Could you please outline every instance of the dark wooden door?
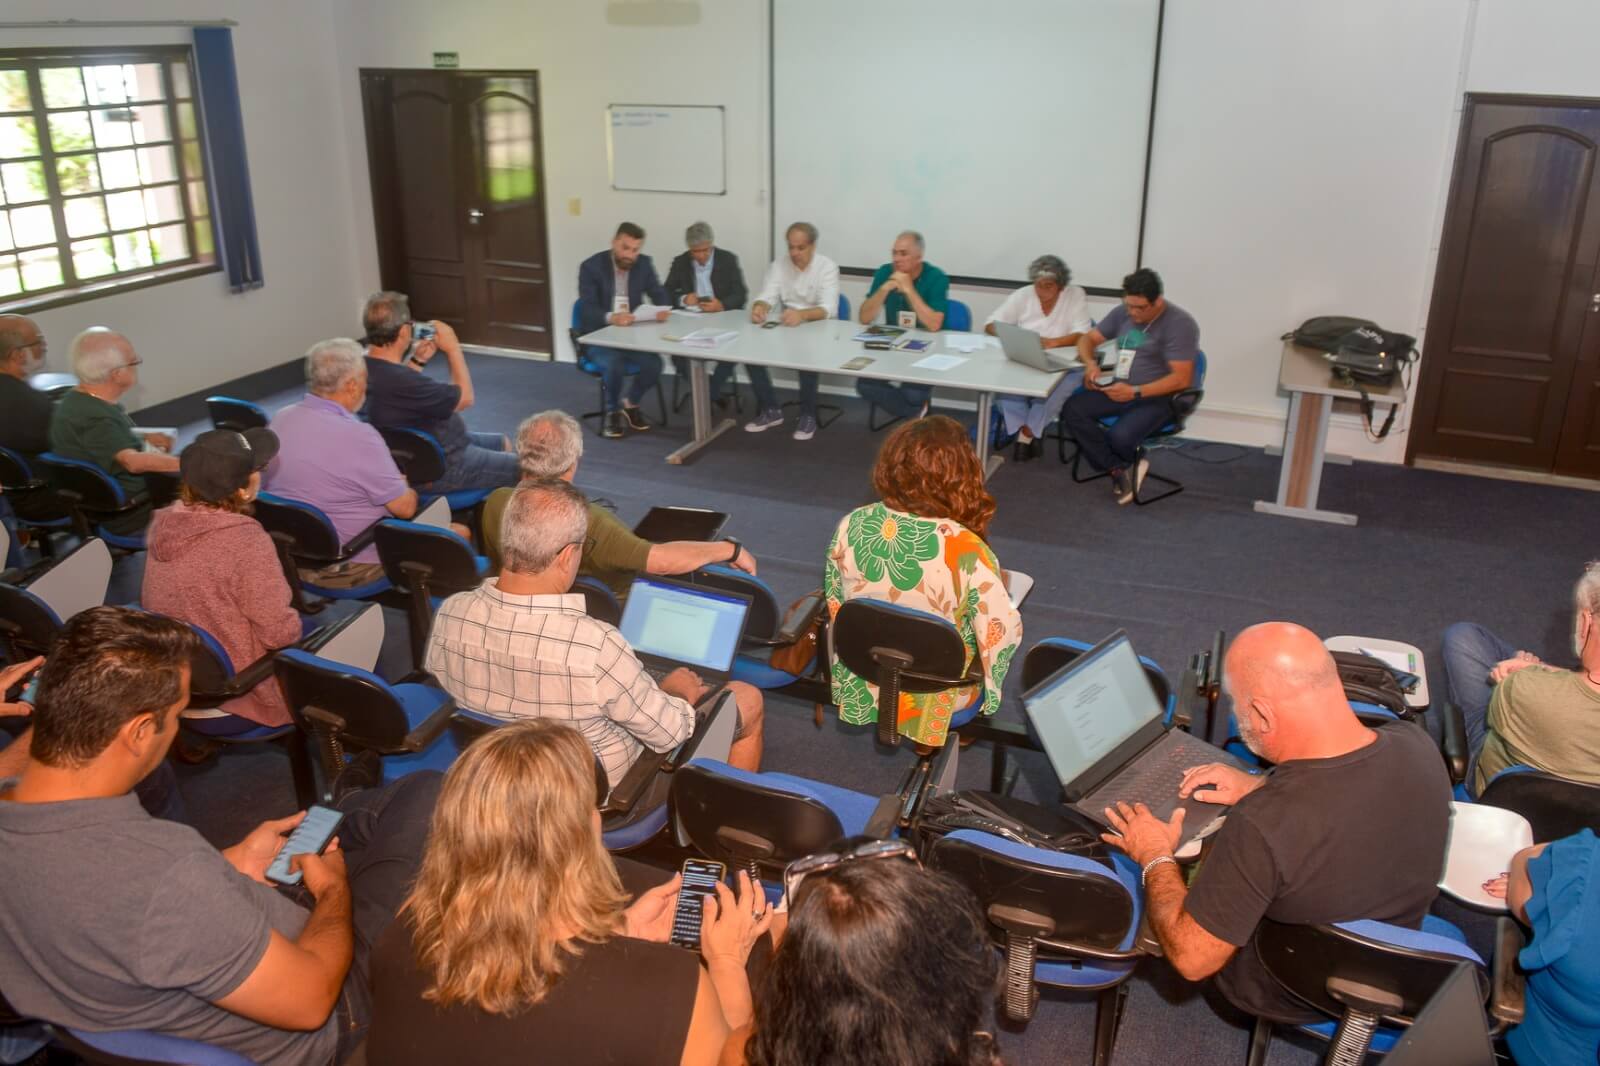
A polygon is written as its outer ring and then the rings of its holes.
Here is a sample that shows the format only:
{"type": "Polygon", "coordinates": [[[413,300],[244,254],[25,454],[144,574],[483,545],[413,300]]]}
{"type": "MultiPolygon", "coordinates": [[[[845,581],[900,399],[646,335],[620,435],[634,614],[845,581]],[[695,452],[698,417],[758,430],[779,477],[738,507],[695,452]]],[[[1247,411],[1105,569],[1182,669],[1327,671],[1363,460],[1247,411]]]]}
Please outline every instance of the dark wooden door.
{"type": "Polygon", "coordinates": [[[382,284],[409,294],[415,315],[449,321],[465,342],[548,353],[553,352],[543,172],[540,147],[537,78],[532,72],[362,71],[363,96],[382,284]]]}
{"type": "Polygon", "coordinates": [[[1429,316],[1416,417],[1408,444],[1409,455],[1449,458],[1595,477],[1600,475],[1600,425],[1595,424],[1600,391],[1600,178],[1600,101],[1469,94],[1429,316]]]}

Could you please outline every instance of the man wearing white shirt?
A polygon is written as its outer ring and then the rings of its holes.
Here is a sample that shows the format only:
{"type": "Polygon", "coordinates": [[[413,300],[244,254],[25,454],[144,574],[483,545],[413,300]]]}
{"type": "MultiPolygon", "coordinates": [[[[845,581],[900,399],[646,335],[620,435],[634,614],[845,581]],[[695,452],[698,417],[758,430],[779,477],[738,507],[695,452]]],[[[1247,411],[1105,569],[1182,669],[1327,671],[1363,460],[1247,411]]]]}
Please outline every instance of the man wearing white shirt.
{"type": "MultiPolygon", "coordinates": [[[[817,229],[808,222],[794,222],[786,232],[788,255],[773,262],[751,309],[751,321],[762,325],[775,313],[782,326],[789,327],[836,317],[839,297],[839,269],[831,259],[816,253],[817,229]]],[[[761,432],[784,422],[766,366],[746,366],[757,401],[758,415],[744,427],[747,432],[761,432]]],[[[815,435],[819,374],[802,370],[799,374],[801,414],[792,438],[802,441],[811,439],[815,435]]]]}
{"type": "MultiPolygon", "coordinates": [[[[1085,290],[1070,283],[1071,273],[1064,261],[1055,255],[1041,255],[1028,266],[1029,286],[1014,291],[988,319],[984,331],[993,336],[995,322],[1007,323],[1039,334],[1042,348],[1073,348],[1081,335],[1092,327],[1085,290]]],[[[1022,447],[1017,453],[1020,460],[1035,457],[1044,428],[1057,418],[1068,397],[1082,384],[1082,370],[1075,370],[1065,374],[1044,400],[1007,396],[997,398],[996,408],[1007,436],[1015,436],[1022,447]]]]}

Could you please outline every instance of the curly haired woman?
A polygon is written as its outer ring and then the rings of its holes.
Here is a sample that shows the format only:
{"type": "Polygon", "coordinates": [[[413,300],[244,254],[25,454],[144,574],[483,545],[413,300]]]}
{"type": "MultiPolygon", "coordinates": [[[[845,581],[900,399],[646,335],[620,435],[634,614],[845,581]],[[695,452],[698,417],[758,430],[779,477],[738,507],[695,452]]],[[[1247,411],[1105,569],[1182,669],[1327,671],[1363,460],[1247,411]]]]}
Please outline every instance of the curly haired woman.
{"type": "MultiPolygon", "coordinates": [[[[981,714],[991,715],[999,708],[1002,684],[1021,640],[1022,622],[1006,591],[999,564],[985,539],[997,505],[985,486],[982,470],[963,426],[945,415],[905,422],[888,435],[871,476],[880,501],[855,510],[840,521],[828,550],[823,585],[831,617],[846,600],[867,597],[938,615],[954,624],[968,650],[967,664],[978,658],[984,683],[938,692],[900,694],[898,731],[916,743],[936,747],[945,744],[952,717],[981,698],[981,714]]],[[[832,696],[844,722],[863,725],[877,720],[878,688],[836,660],[832,667],[832,696]]]]}

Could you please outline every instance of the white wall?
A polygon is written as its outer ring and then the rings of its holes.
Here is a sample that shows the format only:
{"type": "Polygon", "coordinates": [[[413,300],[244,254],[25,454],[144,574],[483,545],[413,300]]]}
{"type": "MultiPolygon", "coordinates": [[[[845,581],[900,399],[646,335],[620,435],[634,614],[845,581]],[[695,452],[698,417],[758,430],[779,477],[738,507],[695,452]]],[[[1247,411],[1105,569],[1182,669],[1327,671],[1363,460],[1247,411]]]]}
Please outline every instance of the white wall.
{"type": "MultiPolygon", "coordinates": [[[[234,18],[241,24],[233,31],[253,191],[260,233],[265,287],[245,294],[230,294],[220,272],[40,312],[35,316],[52,344],[51,367],[65,371],[68,341],[88,325],[109,325],[128,333],[142,356],[141,385],[127,400],[131,409],[154,404],[298,357],[317,339],[356,331],[363,283],[355,270],[354,233],[348,228],[346,133],[329,101],[337,98],[335,52],[322,0],[279,0],[271,4],[231,0],[143,0],[137,5],[112,5],[81,0],[9,0],[0,9],[0,19],[19,20],[138,18],[142,20],[234,18]]],[[[188,42],[187,30],[80,29],[64,31],[4,30],[4,44],[42,46],[188,42]]]]}

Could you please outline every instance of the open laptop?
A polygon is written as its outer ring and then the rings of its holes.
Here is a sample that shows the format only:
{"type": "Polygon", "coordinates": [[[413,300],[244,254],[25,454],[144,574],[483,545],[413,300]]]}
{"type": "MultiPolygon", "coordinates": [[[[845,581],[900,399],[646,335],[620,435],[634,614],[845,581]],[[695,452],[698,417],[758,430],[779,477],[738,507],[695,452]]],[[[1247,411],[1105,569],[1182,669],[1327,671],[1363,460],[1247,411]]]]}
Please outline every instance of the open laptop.
{"type": "Polygon", "coordinates": [[[1489,1035],[1477,976],[1471,963],[1462,962],[1429,1001],[1384,1060],[1387,1066],[1494,1066],[1496,1060],[1489,1035]]]}
{"type": "Polygon", "coordinates": [[[707,541],[716,540],[728,517],[727,513],[707,509],[675,506],[653,507],[634,528],[633,533],[642,539],[656,543],[684,540],[707,541]]]}
{"type": "Polygon", "coordinates": [[[741,643],[752,599],[749,595],[651,575],[641,575],[633,581],[618,628],[650,675],[658,680],[680,667],[688,667],[715,690],[727,681],[741,643]]]}
{"type": "Polygon", "coordinates": [[[1039,333],[999,321],[993,323],[1004,354],[1013,361],[1044,371],[1053,373],[1082,366],[1073,349],[1073,355],[1056,354],[1044,349],[1039,333]]]}
{"type": "Polygon", "coordinates": [[[1165,713],[1125,632],[1118,630],[1023,694],[1023,704],[1061,785],[1068,805],[1101,824],[1105,824],[1104,810],[1118,802],[1144,802],[1156,816],[1167,820],[1180,805],[1187,810],[1180,845],[1207,830],[1228,808],[1193,799],[1179,801],[1178,788],[1185,770],[1214,761],[1246,770],[1251,769],[1234,756],[1165,723],[1165,713]]]}

